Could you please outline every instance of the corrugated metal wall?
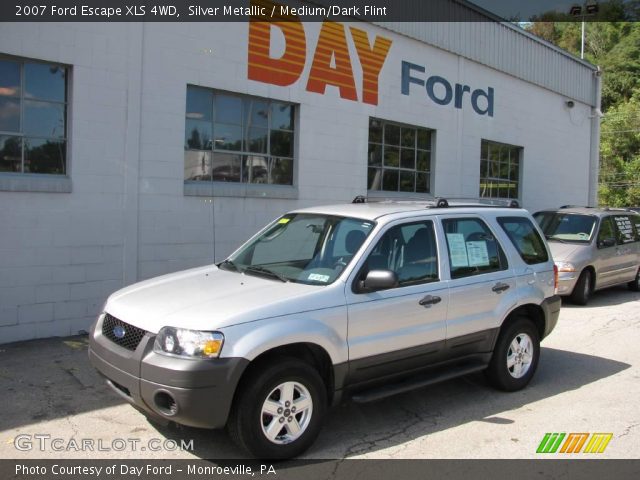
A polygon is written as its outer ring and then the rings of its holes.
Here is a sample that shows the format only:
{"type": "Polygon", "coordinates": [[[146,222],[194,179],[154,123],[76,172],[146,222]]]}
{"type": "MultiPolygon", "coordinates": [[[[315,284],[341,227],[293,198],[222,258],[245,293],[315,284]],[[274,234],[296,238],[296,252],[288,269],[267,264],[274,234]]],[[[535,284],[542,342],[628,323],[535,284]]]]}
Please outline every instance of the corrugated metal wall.
{"type": "MultiPolygon", "coordinates": [[[[595,107],[596,83],[594,77],[595,67],[588,63],[510,23],[501,22],[499,17],[465,0],[404,0],[390,9],[392,19],[404,18],[429,19],[429,22],[371,22],[376,25],[467,58],[536,85],[543,87],[572,99],[595,107]]],[[[332,6],[332,0],[306,0],[306,3],[324,6],[332,6]]],[[[353,0],[353,5],[361,6],[375,3],[368,0],[353,0]]]]}
{"type": "Polygon", "coordinates": [[[379,26],[449,51],[531,83],[535,84],[575,100],[594,106],[595,96],[594,67],[545,42],[511,25],[489,21],[479,22],[374,22],[379,26]]]}

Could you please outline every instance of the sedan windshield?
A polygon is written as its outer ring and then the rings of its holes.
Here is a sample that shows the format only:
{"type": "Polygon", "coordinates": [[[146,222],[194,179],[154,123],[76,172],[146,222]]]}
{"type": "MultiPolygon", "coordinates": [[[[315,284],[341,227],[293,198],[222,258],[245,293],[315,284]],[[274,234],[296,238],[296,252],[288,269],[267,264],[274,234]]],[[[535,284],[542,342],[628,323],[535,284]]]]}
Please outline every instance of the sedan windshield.
{"type": "Polygon", "coordinates": [[[596,220],[596,216],[570,213],[552,212],[538,212],[534,216],[548,240],[566,242],[587,243],[591,241],[595,230],[596,220]]]}
{"type": "Polygon", "coordinates": [[[272,279],[277,281],[324,285],[332,283],[349,263],[374,227],[374,223],[360,219],[316,214],[288,214],[274,222],[230,257],[218,266],[223,269],[272,279]]]}

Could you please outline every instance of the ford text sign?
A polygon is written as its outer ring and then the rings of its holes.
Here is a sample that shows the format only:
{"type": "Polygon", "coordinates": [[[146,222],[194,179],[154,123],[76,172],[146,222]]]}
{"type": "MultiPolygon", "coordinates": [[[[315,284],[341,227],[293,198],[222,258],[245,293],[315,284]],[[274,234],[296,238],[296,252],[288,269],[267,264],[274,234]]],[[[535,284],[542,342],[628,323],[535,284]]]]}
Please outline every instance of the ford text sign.
{"type": "Polygon", "coordinates": [[[452,103],[455,108],[461,109],[465,100],[465,92],[467,100],[475,112],[480,115],[487,115],[493,118],[494,106],[494,90],[491,86],[484,90],[479,88],[472,90],[470,86],[457,83],[453,85],[443,77],[435,75],[431,76],[425,75],[426,67],[405,61],[402,61],[402,66],[401,93],[409,96],[411,84],[417,85],[425,90],[428,98],[438,105],[446,106],[452,103]]]}

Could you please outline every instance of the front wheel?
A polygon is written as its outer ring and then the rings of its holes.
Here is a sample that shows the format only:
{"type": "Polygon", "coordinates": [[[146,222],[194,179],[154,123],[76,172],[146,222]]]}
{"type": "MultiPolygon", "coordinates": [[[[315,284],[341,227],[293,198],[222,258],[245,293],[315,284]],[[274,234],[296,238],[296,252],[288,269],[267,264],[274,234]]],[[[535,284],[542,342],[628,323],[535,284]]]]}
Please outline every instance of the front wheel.
{"type": "Polygon", "coordinates": [[[578,281],[576,283],[573,291],[571,295],[571,299],[575,304],[582,305],[586,305],[591,295],[592,289],[592,276],[590,270],[583,270],[579,277],[578,281]]]}
{"type": "Polygon", "coordinates": [[[528,317],[520,317],[510,324],[500,334],[494,350],[493,355],[486,373],[486,377],[493,386],[504,391],[514,391],[522,389],[529,383],[537,368],[540,352],[540,345],[539,334],[533,322],[528,317]]]}
{"type": "Polygon", "coordinates": [[[269,459],[287,459],[301,454],[314,442],[320,430],[326,409],[326,389],[318,372],[308,364],[292,359],[281,359],[263,369],[257,370],[248,376],[243,383],[227,425],[228,432],[236,443],[255,457],[269,459]]]}

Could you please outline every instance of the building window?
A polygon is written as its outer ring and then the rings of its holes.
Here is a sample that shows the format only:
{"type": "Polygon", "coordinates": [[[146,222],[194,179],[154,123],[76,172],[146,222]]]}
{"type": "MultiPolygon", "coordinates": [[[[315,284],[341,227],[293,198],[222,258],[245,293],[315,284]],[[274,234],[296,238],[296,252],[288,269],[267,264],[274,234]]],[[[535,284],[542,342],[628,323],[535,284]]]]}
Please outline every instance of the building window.
{"type": "Polygon", "coordinates": [[[188,85],[187,90],[185,140],[185,158],[184,177],[186,181],[209,181],[293,185],[294,141],[294,114],[295,108],[293,104],[261,98],[234,94],[188,85]]]}
{"type": "Polygon", "coordinates": [[[0,57],[0,172],[66,175],[66,143],[68,67],[55,64],[4,57],[0,57]]]}
{"type": "Polygon", "coordinates": [[[368,169],[368,190],[375,190],[426,193],[430,193],[431,156],[433,131],[424,128],[394,123],[372,117],[369,122],[368,169]]]}
{"type": "Polygon", "coordinates": [[[480,180],[480,186],[479,193],[480,197],[515,199],[519,198],[520,174],[520,161],[522,148],[515,146],[482,140],[481,145],[480,180]]]}

